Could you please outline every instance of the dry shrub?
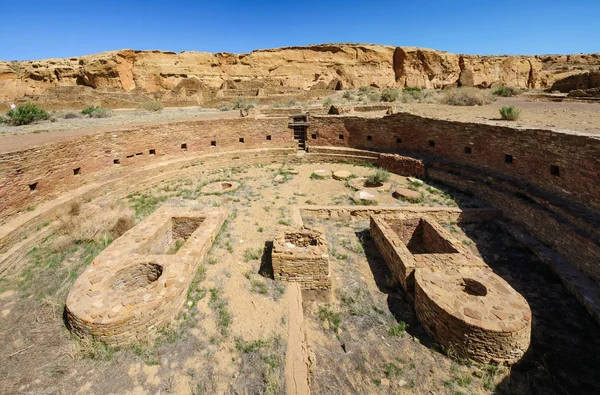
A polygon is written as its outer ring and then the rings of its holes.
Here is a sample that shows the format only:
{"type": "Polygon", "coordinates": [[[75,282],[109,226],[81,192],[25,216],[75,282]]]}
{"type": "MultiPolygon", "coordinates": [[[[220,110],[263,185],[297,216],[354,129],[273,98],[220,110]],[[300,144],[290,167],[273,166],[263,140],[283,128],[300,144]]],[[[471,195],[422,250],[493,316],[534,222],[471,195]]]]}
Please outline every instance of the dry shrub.
{"type": "Polygon", "coordinates": [[[458,106],[472,106],[489,104],[493,102],[494,98],[492,92],[487,90],[469,87],[454,88],[444,92],[439,98],[439,102],[443,104],[458,106]]]}
{"type": "Polygon", "coordinates": [[[77,216],[80,214],[81,208],[81,203],[79,202],[72,202],[70,206],[69,213],[70,216],[77,216]]]}
{"type": "Polygon", "coordinates": [[[131,215],[127,215],[119,217],[115,225],[112,230],[112,234],[115,238],[121,236],[135,225],[135,217],[132,213],[131,215]]]}
{"type": "Polygon", "coordinates": [[[70,208],[68,213],[59,217],[58,234],[54,242],[54,248],[58,251],[66,251],[73,242],[86,242],[97,241],[108,238],[113,239],[119,237],[135,224],[135,218],[132,210],[116,204],[110,204],[102,207],[96,204],[90,203],[83,204],[77,203],[73,203],[70,208]]]}

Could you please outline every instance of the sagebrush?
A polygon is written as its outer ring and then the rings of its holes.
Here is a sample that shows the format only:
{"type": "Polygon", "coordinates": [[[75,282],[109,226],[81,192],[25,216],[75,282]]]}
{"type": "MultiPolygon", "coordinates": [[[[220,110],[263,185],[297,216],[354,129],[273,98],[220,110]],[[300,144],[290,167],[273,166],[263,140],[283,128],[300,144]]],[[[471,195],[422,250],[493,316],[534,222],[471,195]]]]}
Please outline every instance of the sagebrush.
{"type": "Polygon", "coordinates": [[[48,112],[40,108],[38,105],[28,103],[17,106],[15,109],[11,109],[6,113],[4,118],[2,118],[2,122],[14,126],[24,125],[32,123],[37,121],[46,120],[50,118],[50,116],[48,112]]]}
{"type": "Polygon", "coordinates": [[[511,105],[512,106],[506,106],[502,107],[499,111],[503,120],[508,120],[515,121],[519,119],[520,118],[521,110],[511,105]]]}

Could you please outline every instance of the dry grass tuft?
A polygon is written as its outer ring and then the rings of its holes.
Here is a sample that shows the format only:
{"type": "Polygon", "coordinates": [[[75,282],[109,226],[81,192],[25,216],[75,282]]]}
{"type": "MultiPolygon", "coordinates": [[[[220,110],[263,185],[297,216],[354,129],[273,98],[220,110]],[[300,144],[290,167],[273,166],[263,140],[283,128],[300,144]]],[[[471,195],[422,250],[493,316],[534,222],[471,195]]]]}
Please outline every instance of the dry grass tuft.
{"type": "Polygon", "coordinates": [[[119,237],[128,230],[135,224],[135,217],[132,210],[116,204],[110,205],[103,207],[93,204],[87,204],[73,203],[70,208],[67,214],[58,218],[57,236],[55,240],[54,249],[63,251],[68,249],[69,245],[76,242],[88,242],[97,241],[109,238],[112,239],[119,237]]]}
{"type": "Polygon", "coordinates": [[[494,98],[491,90],[466,87],[451,89],[445,92],[440,96],[439,101],[442,104],[458,106],[472,106],[489,104],[493,102],[494,98]]]}

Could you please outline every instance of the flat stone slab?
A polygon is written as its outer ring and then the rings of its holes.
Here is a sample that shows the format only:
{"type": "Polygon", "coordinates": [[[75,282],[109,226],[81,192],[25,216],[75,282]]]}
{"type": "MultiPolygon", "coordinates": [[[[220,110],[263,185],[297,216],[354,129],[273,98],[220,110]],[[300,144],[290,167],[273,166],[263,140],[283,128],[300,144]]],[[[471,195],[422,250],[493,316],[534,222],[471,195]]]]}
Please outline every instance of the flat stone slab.
{"type": "Polygon", "coordinates": [[[329,170],[320,169],[318,170],[313,171],[312,175],[322,179],[331,178],[332,176],[332,172],[333,171],[329,170]]]}
{"type": "Polygon", "coordinates": [[[393,196],[400,199],[405,200],[420,200],[422,199],[422,195],[418,192],[407,188],[395,188],[393,192],[393,196]]]}
{"type": "Polygon", "coordinates": [[[343,170],[341,170],[333,173],[333,178],[337,180],[345,180],[349,178],[353,175],[351,172],[343,170]]]}
{"type": "Polygon", "coordinates": [[[206,185],[201,188],[200,192],[203,194],[219,194],[232,192],[239,188],[240,184],[234,181],[216,181],[218,182],[213,182],[206,185]]]}
{"type": "Polygon", "coordinates": [[[353,194],[353,200],[356,202],[373,202],[373,203],[377,202],[377,201],[379,197],[377,193],[372,191],[360,190],[353,194]]]}

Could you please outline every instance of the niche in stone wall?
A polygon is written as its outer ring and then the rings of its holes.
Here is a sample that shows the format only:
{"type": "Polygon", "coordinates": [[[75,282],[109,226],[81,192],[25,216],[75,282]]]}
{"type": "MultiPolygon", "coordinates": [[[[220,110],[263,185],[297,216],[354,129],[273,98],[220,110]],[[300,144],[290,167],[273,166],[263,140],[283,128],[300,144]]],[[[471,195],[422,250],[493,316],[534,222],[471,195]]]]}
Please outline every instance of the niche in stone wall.
{"type": "Polygon", "coordinates": [[[74,169],[73,168],[73,173],[74,175],[78,175],[81,174],[81,167],[79,167],[74,169]]]}

